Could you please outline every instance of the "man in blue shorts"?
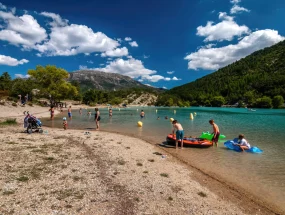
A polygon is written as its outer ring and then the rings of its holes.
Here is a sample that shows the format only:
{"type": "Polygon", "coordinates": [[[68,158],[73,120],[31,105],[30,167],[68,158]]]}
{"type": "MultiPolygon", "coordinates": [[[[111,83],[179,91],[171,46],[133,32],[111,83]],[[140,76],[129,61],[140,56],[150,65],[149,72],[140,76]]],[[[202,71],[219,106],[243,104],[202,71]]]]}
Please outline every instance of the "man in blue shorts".
{"type": "Polygon", "coordinates": [[[177,120],[173,120],[172,122],[173,126],[173,130],[172,131],[174,137],[174,132],[176,129],[176,148],[178,148],[178,141],[181,141],[181,148],[183,148],[183,144],[184,132],[182,125],[180,123],[179,124],[177,120]]]}
{"type": "Polygon", "coordinates": [[[68,116],[71,120],[72,117],[71,106],[69,106],[68,111],[68,116]]]}

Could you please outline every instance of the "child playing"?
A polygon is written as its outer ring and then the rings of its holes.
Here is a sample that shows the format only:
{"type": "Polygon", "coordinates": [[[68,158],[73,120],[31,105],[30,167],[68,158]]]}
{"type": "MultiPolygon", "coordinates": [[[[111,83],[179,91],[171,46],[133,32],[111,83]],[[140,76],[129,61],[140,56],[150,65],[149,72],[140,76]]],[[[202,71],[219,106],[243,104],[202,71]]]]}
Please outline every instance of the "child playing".
{"type": "Polygon", "coordinates": [[[174,132],[176,129],[176,148],[178,148],[178,141],[181,141],[181,148],[183,148],[183,143],[184,131],[182,125],[180,123],[179,124],[177,120],[173,120],[172,122],[173,126],[173,130],[172,131],[174,137],[174,132]]]}
{"type": "Polygon", "coordinates": [[[238,137],[238,144],[234,144],[240,147],[242,151],[247,150],[251,148],[250,144],[248,143],[246,139],[244,139],[244,135],[242,134],[241,133],[238,137]]]}
{"type": "Polygon", "coordinates": [[[63,127],[65,131],[67,128],[67,121],[66,117],[63,117],[63,127]]]}
{"type": "Polygon", "coordinates": [[[211,119],[210,121],[209,119],[209,123],[213,126],[213,133],[214,135],[212,139],[213,145],[214,143],[217,147],[218,145],[218,140],[220,135],[219,128],[219,127],[215,124],[213,119],[211,119]]]}

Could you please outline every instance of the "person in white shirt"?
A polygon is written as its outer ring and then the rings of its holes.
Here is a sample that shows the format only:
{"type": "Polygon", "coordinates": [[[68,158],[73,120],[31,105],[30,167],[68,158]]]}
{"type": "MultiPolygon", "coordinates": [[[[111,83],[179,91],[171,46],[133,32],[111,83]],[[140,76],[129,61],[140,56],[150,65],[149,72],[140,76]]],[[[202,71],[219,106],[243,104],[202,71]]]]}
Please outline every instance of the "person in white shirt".
{"type": "Polygon", "coordinates": [[[251,146],[250,145],[244,137],[243,133],[242,135],[241,133],[238,137],[238,143],[235,145],[238,145],[242,150],[242,151],[250,149],[251,146]]]}

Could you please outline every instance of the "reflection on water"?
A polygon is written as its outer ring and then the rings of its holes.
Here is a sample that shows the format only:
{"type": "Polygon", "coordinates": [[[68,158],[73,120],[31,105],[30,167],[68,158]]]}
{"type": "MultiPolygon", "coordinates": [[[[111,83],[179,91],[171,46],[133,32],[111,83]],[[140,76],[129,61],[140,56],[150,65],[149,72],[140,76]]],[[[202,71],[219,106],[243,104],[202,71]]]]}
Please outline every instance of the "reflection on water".
{"type": "MultiPolygon", "coordinates": [[[[263,154],[238,153],[233,151],[227,150],[223,147],[223,141],[219,142],[219,148],[213,147],[205,149],[193,148],[188,148],[177,151],[180,157],[201,169],[209,173],[213,173],[224,179],[238,184],[256,194],[270,198],[274,202],[281,207],[285,201],[285,142],[285,135],[284,131],[285,125],[285,110],[278,110],[258,109],[255,113],[242,108],[239,109],[233,108],[154,108],[145,107],[146,118],[140,120],[138,108],[128,108],[119,110],[113,108],[113,117],[109,118],[108,109],[100,109],[101,117],[100,126],[102,130],[119,132],[137,136],[152,142],[160,144],[165,140],[167,134],[171,132],[172,128],[169,118],[176,118],[183,126],[186,136],[200,136],[202,131],[213,131],[209,123],[209,119],[214,119],[219,126],[221,133],[226,135],[228,139],[232,139],[240,133],[244,133],[251,146],[255,145],[264,150],[263,154]],[[194,116],[194,120],[190,120],[190,113],[196,112],[198,116],[194,116]],[[137,127],[137,122],[141,120],[143,122],[143,127],[137,127]],[[160,119],[156,120],[159,115],[160,119]],[[168,117],[167,121],[164,116],[168,117]]],[[[94,110],[91,117],[87,117],[87,111],[83,111],[82,116],[74,111],[73,115],[73,119],[68,121],[68,128],[81,128],[79,129],[95,128],[94,110]]],[[[62,117],[68,114],[63,113],[63,115],[57,116],[53,122],[49,120],[42,120],[45,125],[58,127],[62,127],[62,117]]]]}

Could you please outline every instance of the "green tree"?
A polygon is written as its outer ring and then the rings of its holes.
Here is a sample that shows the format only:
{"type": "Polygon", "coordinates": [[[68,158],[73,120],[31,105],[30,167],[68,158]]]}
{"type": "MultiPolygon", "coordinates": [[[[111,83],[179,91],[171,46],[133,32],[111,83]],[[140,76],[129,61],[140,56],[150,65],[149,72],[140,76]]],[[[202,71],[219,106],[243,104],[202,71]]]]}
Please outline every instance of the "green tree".
{"type": "Polygon", "coordinates": [[[167,106],[173,106],[173,98],[169,98],[166,103],[167,106]]]}
{"type": "Polygon", "coordinates": [[[282,107],[282,106],[284,103],[284,98],[282,96],[278,95],[279,96],[275,96],[272,101],[272,104],[274,108],[278,108],[282,107]]]}
{"type": "Polygon", "coordinates": [[[211,101],[212,106],[217,107],[221,107],[224,103],[225,105],[225,98],[222,96],[215,96],[214,98],[213,96],[212,103],[211,101]]]}
{"type": "Polygon", "coordinates": [[[0,90],[9,90],[11,86],[11,77],[8,72],[4,72],[0,77],[0,90]]]}
{"type": "Polygon", "coordinates": [[[51,95],[53,99],[58,100],[68,98],[72,98],[78,94],[78,91],[76,87],[66,81],[68,77],[68,72],[65,70],[52,65],[48,65],[45,67],[41,66],[37,66],[35,70],[29,70],[28,73],[38,86],[40,90],[41,94],[47,97],[51,95]]]}
{"type": "Polygon", "coordinates": [[[272,106],[272,101],[270,97],[264,96],[262,98],[258,98],[256,101],[256,106],[262,108],[271,108],[272,106]]]}
{"type": "Polygon", "coordinates": [[[24,79],[18,78],[12,81],[12,87],[10,88],[10,92],[11,96],[16,97],[18,97],[19,94],[23,95],[30,94],[33,88],[34,89],[38,86],[30,79],[24,79]]]}

